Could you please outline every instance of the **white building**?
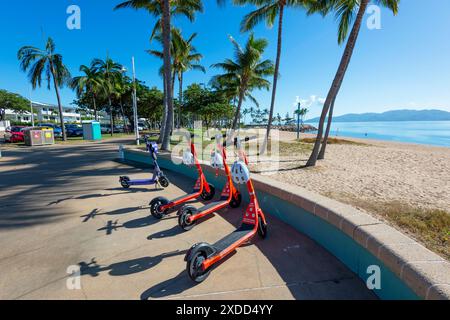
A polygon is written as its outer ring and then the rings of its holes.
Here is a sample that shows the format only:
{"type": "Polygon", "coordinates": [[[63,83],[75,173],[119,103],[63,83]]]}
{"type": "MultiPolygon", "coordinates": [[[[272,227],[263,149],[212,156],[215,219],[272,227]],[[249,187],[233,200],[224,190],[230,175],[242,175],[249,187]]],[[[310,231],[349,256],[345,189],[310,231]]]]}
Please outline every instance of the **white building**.
{"type": "MultiPolygon", "coordinates": [[[[59,108],[57,105],[53,105],[36,102],[32,102],[32,105],[35,123],[50,122],[59,122],[59,108]]],[[[63,106],[63,113],[64,121],[68,123],[81,123],[81,114],[77,112],[76,107],[67,107],[63,106]]],[[[6,109],[6,118],[10,120],[18,121],[24,123],[28,123],[32,121],[31,111],[23,113],[18,113],[12,110],[6,109]]]]}

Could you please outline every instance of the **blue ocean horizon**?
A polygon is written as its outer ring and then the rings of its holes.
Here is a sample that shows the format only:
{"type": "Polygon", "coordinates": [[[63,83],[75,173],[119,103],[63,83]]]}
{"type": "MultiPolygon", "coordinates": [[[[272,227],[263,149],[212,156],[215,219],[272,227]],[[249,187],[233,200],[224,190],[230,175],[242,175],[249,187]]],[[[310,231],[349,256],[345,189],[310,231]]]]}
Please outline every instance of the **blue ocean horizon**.
{"type": "MultiPolygon", "coordinates": [[[[427,145],[450,147],[450,121],[389,121],[385,122],[333,122],[330,134],[331,137],[347,137],[365,139],[371,139],[388,141],[412,143],[427,145]]],[[[316,127],[318,127],[318,123],[310,122],[305,122],[316,127]]]]}

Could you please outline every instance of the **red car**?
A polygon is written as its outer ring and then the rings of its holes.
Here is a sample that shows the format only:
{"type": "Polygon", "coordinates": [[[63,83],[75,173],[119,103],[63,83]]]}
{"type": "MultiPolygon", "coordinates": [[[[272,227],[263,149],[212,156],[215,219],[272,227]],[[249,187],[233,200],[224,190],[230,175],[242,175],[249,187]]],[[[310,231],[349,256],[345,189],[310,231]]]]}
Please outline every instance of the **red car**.
{"type": "Polygon", "coordinates": [[[5,141],[6,142],[13,143],[24,142],[24,134],[23,130],[27,128],[23,126],[14,126],[6,129],[4,137],[5,141]]]}

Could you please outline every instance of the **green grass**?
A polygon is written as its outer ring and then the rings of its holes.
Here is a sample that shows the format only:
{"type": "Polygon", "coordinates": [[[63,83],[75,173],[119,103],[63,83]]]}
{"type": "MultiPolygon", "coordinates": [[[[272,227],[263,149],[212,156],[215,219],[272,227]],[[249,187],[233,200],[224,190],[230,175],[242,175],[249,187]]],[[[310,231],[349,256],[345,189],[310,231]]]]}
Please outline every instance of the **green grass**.
{"type": "Polygon", "coordinates": [[[351,205],[359,207],[369,212],[372,212],[382,217],[405,232],[424,244],[427,248],[450,260],[450,212],[442,210],[417,208],[400,202],[375,202],[363,201],[356,199],[351,200],[347,199],[338,199],[351,205]]]}
{"type": "MultiPolygon", "coordinates": [[[[328,144],[333,145],[351,145],[364,146],[368,146],[369,144],[344,139],[334,138],[329,138],[328,140],[328,144]]],[[[302,137],[301,142],[309,144],[314,144],[316,140],[315,138],[303,138],[302,137]]]]}

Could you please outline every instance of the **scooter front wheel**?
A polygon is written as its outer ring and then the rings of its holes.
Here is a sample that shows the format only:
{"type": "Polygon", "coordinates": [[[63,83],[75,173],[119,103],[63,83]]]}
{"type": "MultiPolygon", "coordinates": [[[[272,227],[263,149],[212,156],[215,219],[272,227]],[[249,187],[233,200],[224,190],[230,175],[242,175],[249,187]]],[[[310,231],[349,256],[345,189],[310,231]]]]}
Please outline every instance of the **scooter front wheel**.
{"type": "Polygon", "coordinates": [[[235,198],[234,196],[230,202],[230,206],[233,208],[239,208],[241,204],[242,200],[242,195],[239,193],[237,193],[235,198]]]}
{"type": "Polygon", "coordinates": [[[125,176],[126,177],[120,177],[120,183],[123,188],[126,189],[130,188],[130,180],[131,180],[130,178],[125,176]]]}
{"type": "Polygon", "coordinates": [[[209,188],[210,190],[209,194],[205,189],[201,195],[202,199],[206,201],[212,200],[215,194],[215,187],[213,185],[209,184],[209,188]]]}
{"type": "Polygon", "coordinates": [[[265,239],[267,237],[268,229],[268,225],[265,223],[264,222],[260,215],[258,218],[258,235],[263,239],[265,239]]]}
{"type": "Polygon", "coordinates": [[[169,202],[169,200],[163,197],[159,197],[154,199],[150,202],[150,211],[153,217],[154,217],[157,219],[161,219],[166,215],[167,215],[168,210],[161,210],[161,207],[167,205],[169,202]]]}
{"type": "Polygon", "coordinates": [[[184,231],[188,231],[192,230],[195,225],[195,221],[189,221],[189,218],[193,216],[197,211],[196,207],[190,206],[186,206],[180,209],[178,220],[179,224],[179,225],[184,231]]]}
{"type": "Polygon", "coordinates": [[[159,181],[159,184],[164,188],[165,188],[169,187],[170,183],[168,179],[164,176],[161,176],[158,181],[159,181]]]}
{"type": "Polygon", "coordinates": [[[200,283],[207,279],[209,276],[211,272],[211,270],[202,270],[202,265],[205,260],[206,260],[206,256],[204,252],[198,252],[188,261],[187,262],[187,266],[186,268],[190,278],[195,282],[200,283]]]}

